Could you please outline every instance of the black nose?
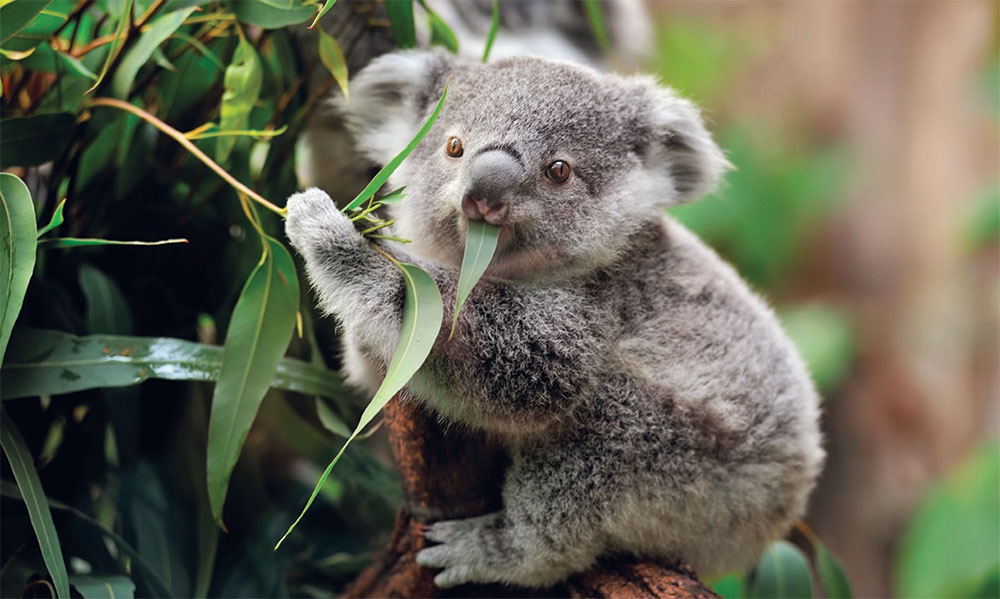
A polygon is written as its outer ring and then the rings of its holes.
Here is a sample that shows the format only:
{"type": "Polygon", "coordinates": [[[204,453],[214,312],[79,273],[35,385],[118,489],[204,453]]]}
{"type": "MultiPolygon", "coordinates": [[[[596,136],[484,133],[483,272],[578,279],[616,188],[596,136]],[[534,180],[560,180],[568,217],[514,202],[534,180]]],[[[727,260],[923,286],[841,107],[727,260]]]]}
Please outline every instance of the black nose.
{"type": "Polygon", "coordinates": [[[507,215],[510,197],[513,190],[523,178],[524,170],[519,160],[508,152],[501,150],[490,150],[473,157],[469,165],[469,182],[464,195],[462,205],[463,211],[469,219],[484,220],[492,224],[500,224],[507,215]]]}

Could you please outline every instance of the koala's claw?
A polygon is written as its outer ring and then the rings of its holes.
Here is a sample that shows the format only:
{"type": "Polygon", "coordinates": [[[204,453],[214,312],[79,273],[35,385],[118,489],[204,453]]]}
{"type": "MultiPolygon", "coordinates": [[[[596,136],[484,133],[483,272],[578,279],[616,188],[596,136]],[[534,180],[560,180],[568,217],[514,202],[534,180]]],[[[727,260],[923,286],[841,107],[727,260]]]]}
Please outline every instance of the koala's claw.
{"type": "Polygon", "coordinates": [[[434,577],[435,584],[440,588],[446,588],[470,582],[488,582],[496,580],[499,563],[494,565],[484,549],[484,536],[500,533],[495,526],[499,515],[493,514],[486,516],[461,520],[442,521],[426,527],[422,532],[423,536],[430,541],[441,543],[424,549],[417,553],[416,560],[418,564],[430,568],[444,568],[434,577]]]}

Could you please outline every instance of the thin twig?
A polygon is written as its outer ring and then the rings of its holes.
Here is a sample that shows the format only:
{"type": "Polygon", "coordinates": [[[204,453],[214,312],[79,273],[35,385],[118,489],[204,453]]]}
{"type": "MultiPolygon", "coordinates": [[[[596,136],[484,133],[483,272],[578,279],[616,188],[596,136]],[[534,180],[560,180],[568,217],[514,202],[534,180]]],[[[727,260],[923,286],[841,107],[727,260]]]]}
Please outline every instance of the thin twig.
{"type": "Polygon", "coordinates": [[[259,204],[277,214],[284,216],[286,210],[271,203],[232,176],[219,165],[205,154],[181,132],[167,124],[148,112],[129,103],[115,99],[102,97],[91,100],[87,105],[92,106],[109,106],[130,112],[146,121],[164,133],[171,137],[237,190],[245,194],[259,204]]]}

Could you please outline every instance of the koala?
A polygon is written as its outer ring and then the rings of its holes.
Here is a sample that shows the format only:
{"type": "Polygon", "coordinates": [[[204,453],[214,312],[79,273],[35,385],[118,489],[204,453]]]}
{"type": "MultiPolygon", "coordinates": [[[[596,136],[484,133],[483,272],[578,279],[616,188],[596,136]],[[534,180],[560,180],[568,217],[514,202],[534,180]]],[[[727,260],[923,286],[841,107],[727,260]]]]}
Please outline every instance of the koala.
{"type": "Polygon", "coordinates": [[[356,76],[346,114],[359,148],[372,160],[383,165],[405,146],[431,111],[448,77],[453,76],[440,118],[390,181],[391,187],[406,186],[408,197],[391,207],[395,234],[413,240],[410,244],[364,239],[324,192],[312,188],[289,198],[285,233],[300,254],[323,311],[336,315],[343,326],[346,368],[351,381],[372,387],[392,357],[400,331],[405,288],[401,273],[379,250],[426,269],[440,288],[446,305],[445,323],[429,357],[405,390],[449,424],[481,430],[500,439],[511,457],[502,486],[502,510],[475,518],[433,523],[425,534],[434,543],[416,556],[422,566],[440,569],[434,580],[441,588],[471,582],[545,587],[592,566],[600,555],[621,554],[686,560],[703,576],[753,565],[769,543],[783,536],[803,512],[824,458],[818,426],[818,397],[806,368],[768,306],[711,249],[663,212],[666,206],[694,200],[714,188],[729,165],[693,105],[649,77],[603,74],[587,67],[541,58],[511,58],[485,64],[465,63],[441,52],[411,51],[382,56],[356,76]],[[497,253],[461,312],[453,339],[447,337],[469,219],[482,219],[501,228],[497,253]]]}

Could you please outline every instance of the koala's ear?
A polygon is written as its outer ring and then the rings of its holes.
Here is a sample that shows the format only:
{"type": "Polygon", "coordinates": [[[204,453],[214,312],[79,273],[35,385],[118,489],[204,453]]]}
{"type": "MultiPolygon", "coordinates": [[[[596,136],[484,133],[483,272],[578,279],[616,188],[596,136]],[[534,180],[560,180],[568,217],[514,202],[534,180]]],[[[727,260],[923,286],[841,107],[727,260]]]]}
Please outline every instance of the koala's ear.
{"type": "Polygon", "coordinates": [[[733,168],[705,127],[699,111],[693,103],[678,96],[670,89],[662,87],[652,80],[643,78],[640,82],[650,100],[647,116],[651,134],[646,156],[647,168],[667,177],[674,192],[670,204],[689,202],[714,191],[726,170],[733,168]]]}
{"type": "Polygon", "coordinates": [[[358,73],[350,82],[350,101],[338,97],[337,106],[344,116],[358,148],[367,158],[384,165],[409,143],[437,101],[454,64],[454,59],[442,51],[427,51],[413,50],[387,54],[376,59],[358,73]]]}

